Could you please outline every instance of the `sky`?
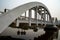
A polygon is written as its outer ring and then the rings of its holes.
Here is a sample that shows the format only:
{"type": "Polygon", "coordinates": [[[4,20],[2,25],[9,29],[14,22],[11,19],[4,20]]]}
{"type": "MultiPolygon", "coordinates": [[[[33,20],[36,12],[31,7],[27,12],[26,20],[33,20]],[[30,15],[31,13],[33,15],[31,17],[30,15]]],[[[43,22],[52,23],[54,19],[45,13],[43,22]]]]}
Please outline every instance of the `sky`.
{"type": "Polygon", "coordinates": [[[46,6],[49,10],[52,17],[57,17],[58,20],[60,20],[60,0],[0,0],[0,11],[3,11],[6,7],[8,9],[12,9],[19,6],[20,5],[30,2],[34,2],[35,1],[43,3],[45,6],[46,4],[46,6]]]}

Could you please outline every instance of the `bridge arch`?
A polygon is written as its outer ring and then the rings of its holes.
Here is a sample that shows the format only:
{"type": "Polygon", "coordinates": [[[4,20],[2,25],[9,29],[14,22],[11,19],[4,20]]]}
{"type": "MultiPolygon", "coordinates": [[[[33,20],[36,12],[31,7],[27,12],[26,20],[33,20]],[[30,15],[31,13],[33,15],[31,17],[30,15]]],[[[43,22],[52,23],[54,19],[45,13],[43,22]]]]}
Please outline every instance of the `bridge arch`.
{"type": "Polygon", "coordinates": [[[43,16],[44,13],[50,16],[49,17],[49,18],[52,23],[51,16],[51,15],[48,9],[40,5],[38,6],[36,6],[32,8],[30,9],[36,11],[36,7],[37,7],[37,12],[38,10],[39,15],[43,16]]]}
{"type": "Polygon", "coordinates": [[[4,31],[12,22],[24,12],[27,10],[32,8],[33,7],[37,6],[41,6],[45,8],[48,12],[49,16],[50,14],[50,19],[51,17],[50,13],[47,7],[43,4],[39,2],[29,2],[31,3],[27,3],[23,5],[17,7],[11,10],[6,13],[4,13],[4,14],[0,16],[0,33],[4,31]]]}

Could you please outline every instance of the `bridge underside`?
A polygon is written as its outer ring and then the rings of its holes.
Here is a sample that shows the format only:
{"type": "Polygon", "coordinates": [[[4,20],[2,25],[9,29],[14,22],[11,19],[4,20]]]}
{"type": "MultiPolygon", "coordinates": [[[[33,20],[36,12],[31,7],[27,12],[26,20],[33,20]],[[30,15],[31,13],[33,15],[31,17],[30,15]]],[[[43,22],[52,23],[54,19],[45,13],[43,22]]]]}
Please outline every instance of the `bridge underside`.
{"type": "Polygon", "coordinates": [[[17,26],[16,27],[20,27],[20,26],[27,26],[27,25],[31,27],[31,26],[39,26],[40,25],[41,26],[41,25],[46,25],[47,23],[48,25],[52,25],[51,15],[49,14],[48,10],[45,8],[41,6],[35,6],[35,7],[33,7],[23,13],[24,14],[24,16],[21,15],[21,16],[18,17],[11,25],[17,26]],[[27,17],[26,15],[28,15],[27,17]],[[34,16],[34,17],[33,17],[34,16]],[[15,24],[15,25],[14,24],[15,24]]]}
{"type": "MultiPolygon", "coordinates": [[[[0,15],[0,33],[3,32],[11,23],[16,23],[16,26],[19,26],[20,23],[22,25],[21,23],[24,23],[25,22],[25,23],[28,23],[29,26],[31,26],[31,23],[33,25],[36,24],[36,26],[40,25],[40,24],[52,24],[52,19],[51,19],[51,16],[49,11],[48,8],[45,5],[39,2],[30,2],[30,3],[26,3],[26,4],[17,7],[7,12],[6,12],[4,14],[0,15]],[[28,10],[28,14],[30,15],[26,18],[26,16],[25,16],[25,18],[21,18],[21,14],[26,13],[27,10],[28,10]],[[31,12],[33,10],[35,15],[34,20],[33,18],[31,18],[31,14],[32,12],[31,12]],[[40,18],[40,19],[37,19],[37,18],[40,18]],[[39,14],[37,15],[37,14],[39,14]],[[39,17],[38,16],[39,15],[39,17]],[[15,21],[14,20],[15,20],[15,21]],[[19,22],[18,22],[19,21],[19,22]]],[[[25,14],[26,15],[26,14],[25,14]]],[[[25,25],[25,24],[24,25],[25,25]]]]}

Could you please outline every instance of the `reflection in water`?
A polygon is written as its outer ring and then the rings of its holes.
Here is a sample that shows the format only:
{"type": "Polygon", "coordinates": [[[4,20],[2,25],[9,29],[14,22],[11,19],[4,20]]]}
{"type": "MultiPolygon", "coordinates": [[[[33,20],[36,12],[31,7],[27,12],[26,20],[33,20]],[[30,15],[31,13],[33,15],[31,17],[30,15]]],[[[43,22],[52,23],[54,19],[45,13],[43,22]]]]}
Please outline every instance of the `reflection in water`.
{"type": "Polygon", "coordinates": [[[35,32],[37,32],[39,30],[36,28],[32,30],[35,32]]]}
{"type": "Polygon", "coordinates": [[[21,34],[20,33],[19,29],[17,32],[17,35],[21,34]]]}
{"type": "Polygon", "coordinates": [[[26,35],[26,32],[25,31],[21,31],[21,33],[18,29],[17,34],[18,35],[22,34],[20,35],[26,35]]]}
{"type": "Polygon", "coordinates": [[[58,30],[57,32],[51,31],[52,32],[48,31],[48,33],[46,30],[45,34],[44,34],[40,36],[39,35],[37,39],[35,36],[34,40],[53,40],[58,38],[58,30]]]}
{"type": "Polygon", "coordinates": [[[34,31],[31,29],[26,30],[14,28],[8,27],[5,31],[0,34],[0,36],[11,36],[13,38],[19,38],[27,40],[53,40],[58,38],[58,31],[56,32],[52,31],[54,32],[51,31],[50,33],[49,31],[47,32],[42,29],[34,29],[34,31]]]}

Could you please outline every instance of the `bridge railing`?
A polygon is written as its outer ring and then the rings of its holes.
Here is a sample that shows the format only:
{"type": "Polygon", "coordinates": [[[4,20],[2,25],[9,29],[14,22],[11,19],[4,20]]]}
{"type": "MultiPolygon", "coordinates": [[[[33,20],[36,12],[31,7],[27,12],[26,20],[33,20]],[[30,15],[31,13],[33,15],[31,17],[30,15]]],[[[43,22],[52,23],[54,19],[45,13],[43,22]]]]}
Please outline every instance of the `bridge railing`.
{"type": "MultiPolygon", "coordinates": [[[[44,21],[39,19],[36,20],[35,18],[31,18],[32,23],[36,23],[37,20],[38,23],[47,24],[52,24],[52,23],[48,21],[44,21]]],[[[21,21],[19,22],[27,22],[28,24],[29,20],[29,17],[21,16],[17,19],[21,21]]]]}
{"type": "MultiPolygon", "coordinates": [[[[29,17],[21,16],[17,18],[20,20],[29,20],[29,17]]],[[[31,18],[31,21],[36,21],[36,19],[35,18],[31,18]]],[[[39,19],[37,19],[37,21],[42,21],[39,19]]]]}

